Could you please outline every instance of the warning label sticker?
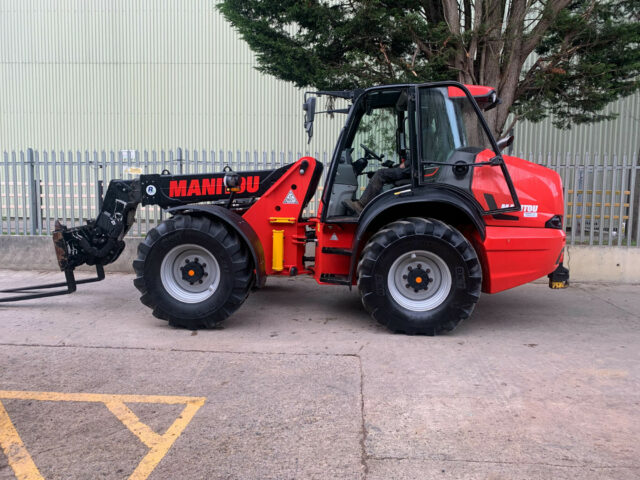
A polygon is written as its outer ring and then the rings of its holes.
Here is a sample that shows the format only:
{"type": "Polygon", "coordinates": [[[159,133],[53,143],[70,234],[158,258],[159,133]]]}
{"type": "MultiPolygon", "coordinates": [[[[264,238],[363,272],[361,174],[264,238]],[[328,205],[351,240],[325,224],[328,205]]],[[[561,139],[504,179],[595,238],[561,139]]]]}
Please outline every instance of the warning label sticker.
{"type": "Polygon", "coordinates": [[[330,238],[331,241],[337,241],[339,240],[337,235],[334,233],[333,233],[330,238]]]}
{"type": "Polygon", "coordinates": [[[295,195],[294,194],[293,190],[289,190],[289,192],[285,198],[283,202],[283,204],[297,204],[299,203],[295,195]]]}

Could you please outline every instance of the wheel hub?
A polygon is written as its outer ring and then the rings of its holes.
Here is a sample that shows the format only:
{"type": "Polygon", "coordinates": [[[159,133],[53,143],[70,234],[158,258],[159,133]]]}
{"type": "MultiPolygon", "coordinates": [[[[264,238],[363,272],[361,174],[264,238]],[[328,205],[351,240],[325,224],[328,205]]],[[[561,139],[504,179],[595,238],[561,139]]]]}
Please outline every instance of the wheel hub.
{"type": "Polygon", "coordinates": [[[444,302],[452,287],[452,278],[449,268],[444,260],[438,255],[433,252],[422,250],[413,250],[400,255],[392,264],[387,275],[387,284],[390,295],[401,307],[417,312],[422,312],[434,309],[444,302]]]}
{"type": "Polygon", "coordinates": [[[429,277],[430,269],[425,270],[421,264],[417,264],[414,268],[412,265],[408,266],[406,272],[403,276],[403,279],[407,281],[405,288],[414,290],[417,294],[420,290],[428,290],[429,286],[429,283],[433,282],[433,279],[429,277]]]}
{"type": "Polygon", "coordinates": [[[179,268],[182,274],[182,279],[186,281],[191,285],[198,283],[203,283],[203,278],[209,275],[208,274],[205,269],[207,265],[204,263],[200,263],[199,257],[196,257],[192,260],[188,258],[185,261],[185,265],[179,268]]]}
{"type": "Polygon", "coordinates": [[[220,282],[221,274],[220,267],[213,253],[200,245],[192,244],[184,244],[175,247],[164,256],[160,269],[161,281],[167,293],[177,300],[186,303],[199,303],[205,300],[215,293],[220,282]]]}

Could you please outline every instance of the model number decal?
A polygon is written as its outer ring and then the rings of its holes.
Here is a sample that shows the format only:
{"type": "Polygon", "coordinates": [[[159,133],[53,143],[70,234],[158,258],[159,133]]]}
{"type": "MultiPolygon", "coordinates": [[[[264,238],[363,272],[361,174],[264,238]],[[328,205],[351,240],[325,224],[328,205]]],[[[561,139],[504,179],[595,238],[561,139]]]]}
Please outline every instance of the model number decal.
{"type": "MultiPolygon", "coordinates": [[[[521,205],[521,212],[523,212],[523,216],[529,218],[536,218],[538,215],[538,210],[539,206],[537,205],[523,205],[525,204],[521,205]]],[[[509,208],[514,206],[514,204],[510,204],[504,203],[501,206],[501,208],[509,208]]]]}

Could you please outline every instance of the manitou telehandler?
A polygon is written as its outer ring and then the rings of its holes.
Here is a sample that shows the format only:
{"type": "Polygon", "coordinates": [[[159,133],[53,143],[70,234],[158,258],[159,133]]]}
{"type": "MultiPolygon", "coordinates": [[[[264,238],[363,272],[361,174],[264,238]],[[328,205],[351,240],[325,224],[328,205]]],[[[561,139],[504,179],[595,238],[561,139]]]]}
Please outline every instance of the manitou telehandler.
{"type": "Polygon", "coordinates": [[[481,112],[499,102],[494,89],[451,82],[393,85],[346,91],[322,91],[305,93],[305,127],[311,140],[317,96],[343,101],[348,107],[327,112],[348,114],[332,157],[316,216],[304,217],[303,211],[316,192],[324,165],[309,156],[275,170],[234,172],[228,167],[221,173],[176,175],[166,172],[110,182],[99,216],[84,226],[69,229],[58,223],[53,238],[60,267],[68,280],[55,286],[67,288],[42,294],[33,290],[51,285],[12,290],[26,294],[3,302],[74,292],[76,284],[104,278],[103,266],[116,260],[125,246],[124,237],[134,222],[137,205],[159,205],[172,216],[148,232],[133,264],[142,303],[152,309],[155,316],[177,326],[193,329],[216,326],[241,306],[251,290],[263,287],[268,276],[312,275],[319,284],[357,285],[364,307],[377,321],[395,331],[430,335],[449,331],[471,314],[481,292],[494,293],[517,286],[549,274],[551,287],[566,286],[569,273],[562,265],[565,236],[563,229],[563,194],[560,175],[541,166],[500,153],[509,140],[495,140],[481,112]],[[72,270],[81,264],[97,265],[98,278],[76,282],[72,270]],[[371,178],[366,199],[359,199],[367,178],[371,178]]]}

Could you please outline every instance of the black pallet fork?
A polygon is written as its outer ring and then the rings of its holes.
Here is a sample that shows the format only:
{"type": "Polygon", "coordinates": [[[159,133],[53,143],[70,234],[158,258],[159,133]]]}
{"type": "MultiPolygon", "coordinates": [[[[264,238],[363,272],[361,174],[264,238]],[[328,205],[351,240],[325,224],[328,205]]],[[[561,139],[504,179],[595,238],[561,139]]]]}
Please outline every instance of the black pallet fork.
{"type": "Polygon", "coordinates": [[[74,269],[68,269],[64,270],[66,281],[57,283],[15,288],[11,289],[0,290],[0,293],[19,293],[23,294],[9,297],[0,298],[0,303],[11,302],[56,296],[70,294],[76,291],[76,285],[90,283],[101,281],[105,278],[104,267],[101,265],[96,265],[96,277],[87,279],[75,280],[74,269]],[[58,290],[44,292],[38,292],[38,290],[46,290],[61,287],[66,287],[58,290]]]}
{"type": "Polygon", "coordinates": [[[78,284],[94,283],[105,279],[104,265],[96,263],[96,277],[86,279],[76,280],[74,273],[75,265],[68,262],[67,248],[63,236],[63,231],[66,230],[57,220],[52,238],[58,263],[65,275],[65,282],[22,287],[0,290],[0,294],[7,293],[16,293],[23,294],[0,298],[0,303],[13,302],[71,294],[76,291],[78,284]],[[43,292],[39,290],[47,290],[60,288],[61,289],[43,292]]]}

